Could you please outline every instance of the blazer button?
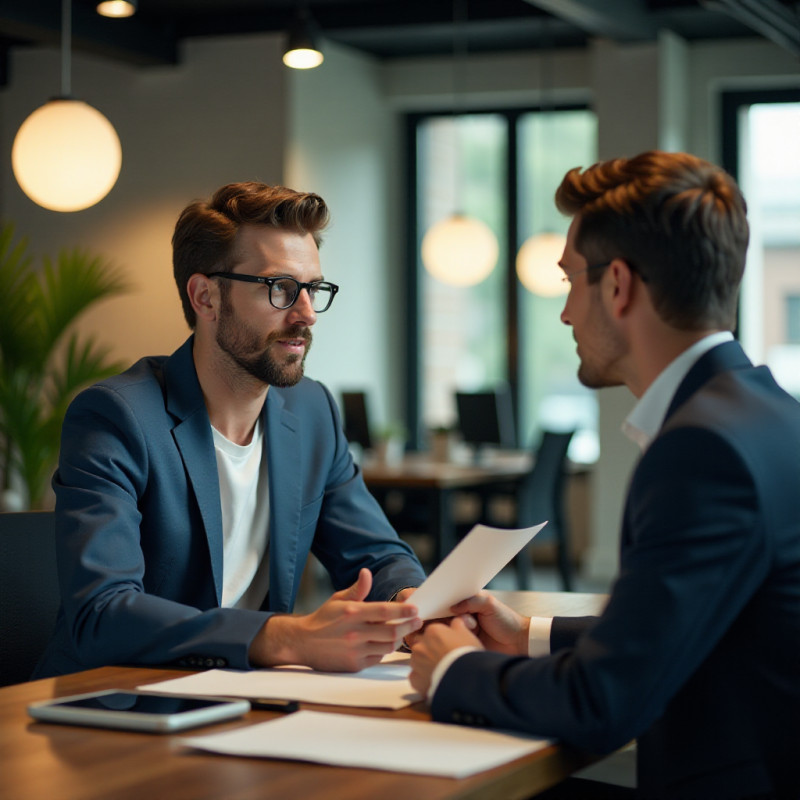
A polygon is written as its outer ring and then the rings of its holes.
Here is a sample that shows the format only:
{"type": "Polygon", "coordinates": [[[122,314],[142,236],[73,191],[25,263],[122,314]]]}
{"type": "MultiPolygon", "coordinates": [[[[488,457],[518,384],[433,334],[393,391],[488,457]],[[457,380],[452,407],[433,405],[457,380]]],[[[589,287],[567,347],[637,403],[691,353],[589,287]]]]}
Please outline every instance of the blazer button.
{"type": "Polygon", "coordinates": [[[208,657],[203,660],[203,664],[206,668],[210,668],[214,666],[215,664],[215,659],[211,658],[212,657],[208,657]]]}

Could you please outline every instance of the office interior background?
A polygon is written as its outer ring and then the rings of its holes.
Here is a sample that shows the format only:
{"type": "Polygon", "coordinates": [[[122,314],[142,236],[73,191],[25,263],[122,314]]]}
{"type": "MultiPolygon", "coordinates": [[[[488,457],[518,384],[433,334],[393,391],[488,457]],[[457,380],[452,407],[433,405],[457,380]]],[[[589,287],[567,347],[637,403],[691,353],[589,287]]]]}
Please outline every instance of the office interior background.
{"type": "MultiPolygon", "coordinates": [[[[183,206],[231,181],[258,180],[320,193],[331,207],[332,221],[321,251],[324,276],[342,286],[333,307],[318,320],[306,372],[339,393],[356,388],[367,392],[376,424],[401,422],[415,446],[424,446],[426,430],[453,422],[452,392],[510,380],[517,391],[519,444],[527,447],[542,427],[577,426],[574,457],[593,462],[586,511],[588,534],[582,568],[593,579],[608,580],[615,574],[621,501],[636,452],[618,428],[635,400],[623,388],[591,393],[576,382],[574,342],[558,317],[564,299],[535,297],[513,278],[513,255],[529,235],[567,229],[552,205],[553,193],[566,169],[654,148],[689,151],[735,170],[748,199],[753,232],[738,331],[753,360],[770,364],[787,389],[800,396],[800,8],[796,2],[763,0],[763,8],[777,12],[771,25],[749,26],[722,10],[707,29],[696,31],[686,21],[704,3],[631,0],[561,3],[542,0],[467,2],[459,47],[451,2],[361,2],[360,16],[344,3],[308,3],[321,24],[325,61],[316,69],[296,72],[281,64],[290,2],[223,3],[230,21],[238,7],[251,13],[239,30],[222,15],[204,29],[200,22],[213,3],[189,3],[180,11],[175,59],[102,46],[81,23],[93,10],[76,0],[72,52],[72,93],[101,110],[119,133],[123,155],[120,177],[107,198],[83,212],[59,213],[40,208],[24,195],[11,173],[11,146],[20,124],[59,90],[58,1],[37,0],[25,13],[18,3],[0,2],[3,67],[0,94],[0,217],[28,239],[35,259],[78,246],[119,265],[133,289],[94,308],[79,324],[111,347],[114,357],[128,364],[148,354],[172,352],[188,335],[172,275],[170,237],[183,206]],[[419,244],[427,226],[459,205],[491,226],[501,243],[498,265],[486,281],[468,289],[445,287],[423,272],[419,244]],[[511,33],[488,42],[472,27],[494,13],[511,19],[511,33]],[[379,29],[376,16],[393,6],[406,14],[379,29]],[[415,46],[389,46],[392,30],[408,35],[415,46]],[[428,8],[417,29],[412,18],[428,8]],[[334,24],[338,8],[348,23],[334,24]]],[[[140,0],[141,17],[108,22],[143,26],[148,0],[140,0]]],[[[183,4],[162,2],[163,14],[183,4]]]]}

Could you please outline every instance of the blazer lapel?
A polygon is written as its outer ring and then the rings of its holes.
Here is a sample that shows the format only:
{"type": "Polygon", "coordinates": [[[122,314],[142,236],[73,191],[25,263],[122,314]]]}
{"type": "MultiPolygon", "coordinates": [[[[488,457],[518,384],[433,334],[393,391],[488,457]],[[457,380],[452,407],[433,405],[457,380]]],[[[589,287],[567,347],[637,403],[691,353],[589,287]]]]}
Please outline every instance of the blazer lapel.
{"type": "Polygon", "coordinates": [[[269,565],[269,608],[274,611],[290,611],[294,602],[299,522],[302,503],[300,436],[300,423],[296,416],[285,409],[283,396],[280,389],[270,387],[265,405],[264,422],[268,460],[270,500],[269,565]]]}
{"type": "Polygon", "coordinates": [[[173,436],[182,458],[199,510],[208,544],[211,567],[218,603],[221,603],[223,574],[223,540],[219,485],[211,431],[208,415],[194,366],[192,354],[193,336],[167,360],[165,367],[165,388],[167,410],[178,420],[173,430],[173,436]]]}

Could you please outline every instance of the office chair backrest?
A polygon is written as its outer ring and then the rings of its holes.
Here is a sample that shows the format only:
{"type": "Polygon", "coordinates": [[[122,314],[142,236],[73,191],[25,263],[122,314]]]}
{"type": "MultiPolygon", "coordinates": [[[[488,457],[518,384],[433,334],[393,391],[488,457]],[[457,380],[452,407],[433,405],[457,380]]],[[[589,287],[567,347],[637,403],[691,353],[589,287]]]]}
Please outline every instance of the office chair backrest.
{"type": "Polygon", "coordinates": [[[31,674],[52,633],[60,600],[55,551],[54,512],[21,512],[17,513],[0,513],[0,686],[27,681],[31,674]]]}
{"type": "Polygon", "coordinates": [[[549,518],[550,523],[542,532],[542,539],[546,538],[563,524],[562,514],[565,468],[567,453],[574,431],[558,432],[544,431],[536,449],[534,466],[522,482],[520,491],[517,523],[521,526],[530,526],[549,518]]]}
{"type": "Polygon", "coordinates": [[[362,391],[343,391],[341,395],[343,424],[345,435],[349,442],[357,444],[366,450],[371,449],[372,443],[369,414],[368,414],[366,393],[362,391]]]}

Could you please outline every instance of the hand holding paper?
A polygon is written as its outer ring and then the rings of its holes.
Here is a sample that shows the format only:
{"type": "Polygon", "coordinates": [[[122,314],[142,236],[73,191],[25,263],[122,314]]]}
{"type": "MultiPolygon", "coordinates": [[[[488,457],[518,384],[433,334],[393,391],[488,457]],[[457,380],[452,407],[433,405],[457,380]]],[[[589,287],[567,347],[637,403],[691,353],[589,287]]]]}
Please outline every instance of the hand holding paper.
{"type": "Polygon", "coordinates": [[[474,595],[486,586],[489,582],[547,523],[543,523],[530,528],[512,530],[493,528],[483,525],[476,525],[434,570],[408,600],[417,607],[419,618],[425,620],[451,616],[450,607],[474,595]]]}

